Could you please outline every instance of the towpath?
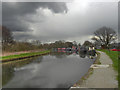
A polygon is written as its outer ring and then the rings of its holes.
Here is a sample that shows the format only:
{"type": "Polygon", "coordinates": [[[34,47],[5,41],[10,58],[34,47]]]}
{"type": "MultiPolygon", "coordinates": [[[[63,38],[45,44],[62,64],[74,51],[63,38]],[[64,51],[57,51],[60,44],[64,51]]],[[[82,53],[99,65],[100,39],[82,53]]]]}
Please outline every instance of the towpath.
{"type": "MultiPolygon", "coordinates": [[[[77,85],[76,87],[81,88],[118,88],[118,80],[117,82],[116,77],[118,73],[114,70],[112,66],[113,62],[112,61],[109,57],[110,56],[107,56],[104,52],[100,52],[99,50],[99,52],[101,55],[99,61],[100,59],[101,65],[98,65],[96,68],[94,65],[92,66],[93,70],[93,74],[90,75],[88,79],[87,77],[86,81],[85,79],[81,85],[77,85]]],[[[72,89],[70,90],[74,90],[76,89],[72,89]]]]}

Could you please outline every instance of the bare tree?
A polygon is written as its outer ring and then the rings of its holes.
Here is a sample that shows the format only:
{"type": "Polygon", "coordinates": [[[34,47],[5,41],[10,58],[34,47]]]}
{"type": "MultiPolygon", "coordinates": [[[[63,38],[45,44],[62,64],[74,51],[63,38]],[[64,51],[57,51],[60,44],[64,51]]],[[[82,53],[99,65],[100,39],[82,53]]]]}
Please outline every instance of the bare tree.
{"type": "Polygon", "coordinates": [[[77,46],[77,42],[75,41],[73,41],[73,45],[76,46],[77,46]]]}
{"type": "Polygon", "coordinates": [[[85,41],[83,44],[83,46],[92,46],[93,44],[89,41],[85,41]]]}
{"type": "Polygon", "coordinates": [[[110,44],[116,40],[117,39],[117,35],[115,31],[111,28],[107,27],[104,27],[100,28],[94,32],[94,36],[95,35],[92,39],[93,40],[96,42],[100,43],[102,47],[103,46],[104,48],[108,48],[110,44]]]}
{"type": "Polygon", "coordinates": [[[37,45],[37,46],[41,45],[41,41],[39,40],[33,40],[32,43],[33,45],[37,45]]]}
{"type": "Polygon", "coordinates": [[[0,30],[2,33],[2,44],[9,44],[13,43],[13,39],[11,31],[7,28],[3,26],[2,25],[2,29],[1,27],[0,30]]]}

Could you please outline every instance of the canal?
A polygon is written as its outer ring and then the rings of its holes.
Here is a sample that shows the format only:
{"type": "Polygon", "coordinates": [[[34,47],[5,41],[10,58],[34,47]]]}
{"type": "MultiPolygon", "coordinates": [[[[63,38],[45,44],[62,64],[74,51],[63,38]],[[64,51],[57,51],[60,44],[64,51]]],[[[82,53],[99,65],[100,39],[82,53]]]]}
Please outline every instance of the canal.
{"type": "Polygon", "coordinates": [[[81,77],[85,75],[88,71],[92,63],[94,62],[95,58],[94,56],[92,59],[90,57],[92,56],[87,55],[83,53],[83,55],[81,52],[81,54],[69,52],[65,53],[66,52],[54,52],[56,53],[51,53],[47,55],[37,57],[23,60],[21,61],[16,61],[5,63],[3,63],[2,68],[2,76],[3,88],[68,88],[74,84],[79,80],[81,79],[81,77]]]}

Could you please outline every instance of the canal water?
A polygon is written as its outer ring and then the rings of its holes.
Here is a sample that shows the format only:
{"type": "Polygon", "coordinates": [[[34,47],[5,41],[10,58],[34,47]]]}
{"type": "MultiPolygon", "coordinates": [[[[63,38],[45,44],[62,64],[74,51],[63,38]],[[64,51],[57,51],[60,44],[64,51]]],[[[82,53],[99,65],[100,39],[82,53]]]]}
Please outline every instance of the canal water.
{"type": "Polygon", "coordinates": [[[79,80],[81,79],[81,77],[85,75],[88,71],[92,63],[94,62],[95,58],[89,58],[92,57],[84,54],[82,54],[67,52],[68,53],[62,52],[56,52],[54,53],[53,53],[46,55],[33,58],[27,59],[21,61],[17,61],[5,63],[2,66],[3,72],[2,70],[2,75],[3,81],[2,79],[3,84],[3,88],[68,88],[74,84],[79,80]]]}

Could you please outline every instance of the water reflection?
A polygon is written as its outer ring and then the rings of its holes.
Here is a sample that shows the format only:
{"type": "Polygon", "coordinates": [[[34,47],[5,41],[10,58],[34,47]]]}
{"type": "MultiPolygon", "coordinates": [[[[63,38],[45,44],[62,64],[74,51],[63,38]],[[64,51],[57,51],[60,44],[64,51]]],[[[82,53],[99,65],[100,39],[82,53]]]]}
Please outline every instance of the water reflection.
{"type": "Polygon", "coordinates": [[[27,60],[16,62],[12,62],[3,64],[3,75],[2,73],[3,79],[3,83],[4,87],[11,88],[31,88],[67,88],[69,87],[78,81],[88,70],[90,66],[94,61],[94,58],[93,60],[89,60],[89,58],[85,56],[87,56],[87,54],[72,52],[53,52],[48,55],[38,57],[27,60]]]}
{"type": "Polygon", "coordinates": [[[89,57],[87,58],[92,59],[96,58],[96,53],[89,53],[85,52],[71,51],[59,51],[57,52],[52,52],[51,54],[52,56],[56,56],[56,58],[62,58],[67,57],[67,56],[72,54],[77,55],[81,56],[80,57],[80,58],[84,58],[89,57]]]}
{"type": "Polygon", "coordinates": [[[96,57],[96,53],[90,54],[83,52],[79,52],[79,56],[82,58],[84,58],[88,57],[90,59],[95,59],[96,57]]]}
{"type": "Polygon", "coordinates": [[[39,63],[40,63],[40,62],[42,58],[42,56],[40,57],[36,60],[33,60],[37,58],[32,58],[28,60],[29,59],[25,59],[21,61],[15,61],[4,63],[2,65],[2,84],[3,86],[9,82],[7,81],[9,81],[13,78],[11,77],[15,77],[14,76],[15,69],[17,72],[16,68],[19,68],[28,64],[32,62],[36,63],[34,62],[39,63]]]}
{"type": "Polygon", "coordinates": [[[81,58],[85,58],[86,56],[86,54],[84,53],[79,53],[79,55],[81,58]]]}
{"type": "Polygon", "coordinates": [[[68,57],[66,56],[71,54],[69,52],[69,54],[62,52],[53,52],[49,55],[54,56],[57,58],[61,58],[68,57]]]}

